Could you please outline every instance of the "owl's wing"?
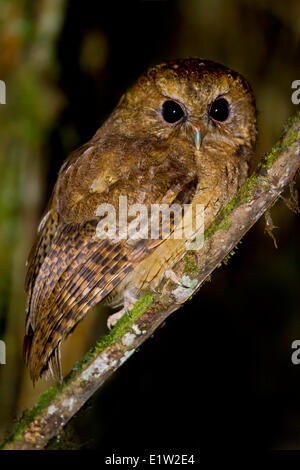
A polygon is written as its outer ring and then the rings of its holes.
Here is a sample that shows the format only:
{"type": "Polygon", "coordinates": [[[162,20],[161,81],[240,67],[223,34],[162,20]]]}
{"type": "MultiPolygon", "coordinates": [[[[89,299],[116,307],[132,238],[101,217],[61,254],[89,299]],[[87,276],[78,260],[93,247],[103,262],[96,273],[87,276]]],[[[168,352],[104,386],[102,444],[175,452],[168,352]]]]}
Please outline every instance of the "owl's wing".
{"type": "MultiPolygon", "coordinates": [[[[133,268],[134,263],[141,260],[155,249],[163,240],[140,239],[130,243],[125,241],[102,240],[94,237],[99,219],[94,217],[81,223],[77,222],[65,221],[58,209],[60,200],[54,202],[46,220],[41,223],[40,235],[31,256],[28,268],[27,283],[27,310],[26,333],[24,344],[24,354],[33,380],[37,380],[47,370],[56,376],[61,377],[59,352],[62,339],[67,336],[90,308],[99,302],[115,288],[133,268]]],[[[197,183],[193,176],[177,181],[164,181],[162,189],[154,202],[185,203],[192,199],[197,183]]],[[[78,198],[81,208],[89,205],[90,194],[78,198]]],[[[113,188],[110,192],[112,201],[115,197],[113,188]]],[[[76,215],[76,201],[71,207],[76,215]]],[[[108,188],[103,187],[103,193],[108,188]]],[[[117,186],[114,192],[119,192],[117,186]]]]}
{"type": "Polygon", "coordinates": [[[104,298],[132,269],[132,265],[128,260],[125,252],[119,244],[114,244],[108,240],[95,240],[90,236],[98,221],[92,221],[79,228],[77,224],[69,224],[60,227],[55,235],[48,253],[41,266],[38,274],[35,278],[28,307],[28,314],[24,347],[25,356],[33,379],[38,378],[47,367],[56,375],[60,375],[59,346],[61,341],[76,325],[82,318],[88,309],[104,298]]]}

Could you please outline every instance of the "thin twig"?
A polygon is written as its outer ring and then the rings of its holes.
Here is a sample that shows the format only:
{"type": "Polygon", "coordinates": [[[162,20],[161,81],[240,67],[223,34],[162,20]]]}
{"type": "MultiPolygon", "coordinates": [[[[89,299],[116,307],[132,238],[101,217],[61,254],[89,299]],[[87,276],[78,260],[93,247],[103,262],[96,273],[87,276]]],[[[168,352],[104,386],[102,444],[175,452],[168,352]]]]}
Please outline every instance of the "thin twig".
{"type": "Polygon", "coordinates": [[[135,351],[157,328],[170,314],[176,310],[198,290],[201,284],[224,259],[255,222],[263,215],[291,182],[300,166],[300,117],[299,112],[287,125],[283,136],[270,153],[264,158],[255,174],[250,177],[231,202],[227,205],[213,225],[206,231],[204,245],[199,251],[187,252],[183,259],[173,269],[185,288],[176,286],[171,280],[164,280],[159,287],[159,293],[147,292],[135,305],[129,317],[121,319],[111,333],[103,338],[62,383],[45,392],[32,410],[26,411],[11,435],[2,445],[2,449],[40,449],[45,447],[50,439],[59,433],[66,424],[96,391],[135,351]]]}

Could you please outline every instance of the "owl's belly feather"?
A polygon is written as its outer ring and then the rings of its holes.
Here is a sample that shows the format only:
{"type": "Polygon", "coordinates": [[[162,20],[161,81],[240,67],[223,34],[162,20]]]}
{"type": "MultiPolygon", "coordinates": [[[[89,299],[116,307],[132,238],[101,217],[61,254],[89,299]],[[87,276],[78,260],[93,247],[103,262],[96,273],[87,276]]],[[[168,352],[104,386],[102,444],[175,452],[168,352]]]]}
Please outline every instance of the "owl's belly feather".
{"type": "MultiPolygon", "coordinates": [[[[183,257],[187,249],[186,243],[191,240],[187,238],[177,239],[169,237],[157,247],[145,258],[136,264],[134,268],[123,280],[105,299],[105,303],[114,309],[121,307],[124,303],[124,298],[128,292],[134,297],[138,297],[140,293],[148,289],[156,289],[162,280],[166,271],[172,269],[175,264],[183,257]]],[[[204,230],[206,230],[213,222],[218,214],[232,198],[235,193],[244,180],[246,176],[239,174],[240,178],[236,177],[234,181],[229,187],[224,180],[216,183],[214,191],[210,186],[200,190],[195,196],[192,203],[194,209],[197,204],[203,205],[204,211],[204,230]]],[[[196,210],[193,210],[193,226],[196,227],[195,218],[196,210]]]]}

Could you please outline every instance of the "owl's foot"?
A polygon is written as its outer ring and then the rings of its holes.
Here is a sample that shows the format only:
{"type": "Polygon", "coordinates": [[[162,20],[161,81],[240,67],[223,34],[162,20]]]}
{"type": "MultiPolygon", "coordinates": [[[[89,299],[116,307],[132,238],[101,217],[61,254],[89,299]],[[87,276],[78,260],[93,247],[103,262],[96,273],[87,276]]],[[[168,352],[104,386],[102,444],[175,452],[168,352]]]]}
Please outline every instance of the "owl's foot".
{"type": "Polygon", "coordinates": [[[128,312],[124,309],[126,308],[122,308],[122,309],[115,313],[109,316],[107,320],[107,326],[109,330],[112,330],[115,325],[119,319],[123,317],[124,314],[128,314],[128,312]]]}
{"type": "Polygon", "coordinates": [[[129,316],[131,311],[137,299],[134,294],[130,291],[129,290],[124,292],[124,307],[120,310],[113,314],[108,317],[107,322],[107,326],[109,330],[113,330],[112,329],[120,318],[122,318],[125,314],[129,316]]]}
{"type": "Polygon", "coordinates": [[[179,280],[177,276],[173,270],[170,269],[165,271],[164,276],[166,279],[170,279],[171,280],[177,285],[183,288],[189,288],[190,286],[185,285],[179,280]]]}

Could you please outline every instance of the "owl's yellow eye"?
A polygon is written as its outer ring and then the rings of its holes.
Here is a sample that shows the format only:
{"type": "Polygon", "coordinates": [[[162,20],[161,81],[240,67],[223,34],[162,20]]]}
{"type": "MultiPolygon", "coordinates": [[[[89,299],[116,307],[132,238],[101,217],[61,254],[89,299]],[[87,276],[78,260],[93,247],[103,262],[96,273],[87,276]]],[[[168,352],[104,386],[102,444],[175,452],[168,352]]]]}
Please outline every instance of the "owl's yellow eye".
{"type": "Polygon", "coordinates": [[[167,99],[163,104],[161,113],[163,118],[166,122],[170,124],[174,124],[178,123],[184,119],[186,115],[186,114],[185,110],[181,104],[176,101],[171,99],[167,99]]]}
{"type": "Polygon", "coordinates": [[[226,121],[230,113],[229,104],[227,100],[223,98],[218,98],[212,103],[208,113],[211,118],[215,121],[219,122],[223,122],[226,121]]]}

